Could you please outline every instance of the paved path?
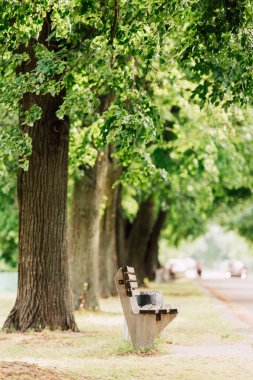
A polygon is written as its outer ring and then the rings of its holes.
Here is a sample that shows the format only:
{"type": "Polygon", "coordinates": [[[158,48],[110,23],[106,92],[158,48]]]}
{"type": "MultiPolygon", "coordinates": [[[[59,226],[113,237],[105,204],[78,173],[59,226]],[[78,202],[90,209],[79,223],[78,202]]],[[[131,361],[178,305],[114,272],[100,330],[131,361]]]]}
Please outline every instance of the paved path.
{"type": "Polygon", "coordinates": [[[203,287],[209,291],[209,293],[225,303],[230,310],[235,314],[235,316],[244,322],[253,330],[253,278],[247,278],[243,280],[240,278],[231,278],[227,279],[223,278],[202,278],[199,282],[203,287]]]}

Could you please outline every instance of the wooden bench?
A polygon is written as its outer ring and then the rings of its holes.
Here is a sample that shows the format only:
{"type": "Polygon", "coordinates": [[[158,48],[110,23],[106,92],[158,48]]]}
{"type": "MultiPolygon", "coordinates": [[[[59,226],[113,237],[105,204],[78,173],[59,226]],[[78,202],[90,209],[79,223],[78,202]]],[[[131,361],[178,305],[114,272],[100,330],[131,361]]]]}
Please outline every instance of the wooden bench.
{"type": "Polygon", "coordinates": [[[138,285],[135,271],[133,267],[124,266],[118,270],[114,280],[120,299],[124,313],[132,345],[136,348],[148,348],[153,346],[155,337],[178,315],[178,309],[172,305],[163,304],[163,297],[161,293],[157,292],[142,292],[138,291],[138,285]]]}

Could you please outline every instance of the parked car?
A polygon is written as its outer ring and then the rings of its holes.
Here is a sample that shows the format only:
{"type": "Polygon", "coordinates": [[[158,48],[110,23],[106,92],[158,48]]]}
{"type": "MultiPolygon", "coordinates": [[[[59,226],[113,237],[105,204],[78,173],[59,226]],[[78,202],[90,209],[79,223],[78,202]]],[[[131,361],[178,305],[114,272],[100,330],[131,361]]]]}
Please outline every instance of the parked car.
{"type": "Polygon", "coordinates": [[[247,269],[243,261],[239,260],[233,260],[229,262],[228,267],[226,274],[227,279],[228,278],[233,277],[239,277],[245,279],[247,276],[247,269]]]}

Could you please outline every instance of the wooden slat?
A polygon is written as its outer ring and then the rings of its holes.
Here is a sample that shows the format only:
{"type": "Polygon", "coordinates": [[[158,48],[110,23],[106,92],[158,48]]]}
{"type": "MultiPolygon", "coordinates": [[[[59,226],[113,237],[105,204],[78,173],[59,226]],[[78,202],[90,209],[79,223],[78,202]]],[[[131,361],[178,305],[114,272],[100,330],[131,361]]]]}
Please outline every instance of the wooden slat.
{"type": "Polygon", "coordinates": [[[138,283],[136,282],[127,281],[126,279],[125,284],[126,288],[129,289],[137,289],[138,287],[138,283]]]}
{"type": "Polygon", "coordinates": [[[178,314],[178,309],[170,309],[169,314],[178,314]]]}
{"type": "Polygon", "coordinates": [[[140,310],[140,314],[155,314],[156,310],[155,312],[155,309],[148,309],[146,310],[140,310]]]}
{"type": "Polygon", "coordinates": [[[135,274],[130,274],[126,272],[123,273],[124,279],[125,279],[129,281],[133,281],[137,282],[137,279],[135,274]]]}
{"type": "Polygon", "coordinates": [[[177,305],[169,304],[164,304],[162,308],[165,308],[169,310],[169,314],[178,314],[178,310],[179,312],[177,305]]]}
{"type": "Polygon", "coordinates": [[[168,311],[170,310],[166,309],[161,308],[163,309],[158,309],[157,312],[159,314],[167,314],[170,312],[168,311]]]}
{"type": "Polygon", "coordinates": [[[127,272],[133,274],[135,274],[135,271],[133,267],[125,266],[122,267],[122,271],[123,273],[127,272]]]}
{"type": "Polygon", "coordinates": [[[175,308],[173,308],[169,309],[171,308],[168,309],[162,308],[157,310],[157,314],[178,314],[178,310],[175,308]]]}

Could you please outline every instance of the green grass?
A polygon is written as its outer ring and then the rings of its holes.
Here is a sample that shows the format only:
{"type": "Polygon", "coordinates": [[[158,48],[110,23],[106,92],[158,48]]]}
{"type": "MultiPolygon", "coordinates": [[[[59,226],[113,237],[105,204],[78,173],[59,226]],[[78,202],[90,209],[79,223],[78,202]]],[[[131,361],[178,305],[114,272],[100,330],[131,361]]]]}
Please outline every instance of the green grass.
{"type": "MultiPolygon", "coordinates": [[[[43,368],[55,368],[63,373],[62,378],[87,379],[121,379],[125,376],[129,379],[160,378],[171,377],[182,380],[221,379],[231,378],[252,379],[253,367],[253,363],[245,357],[233,354],[228,355],[228,349],[247,345],[246,339],[234,332],[232,327],[218,312],[208,297],[199,289],[195,283],[185,279],[181,279],[165,284],[150,284],[150,288],[162,291],[165,297],[165,302],[179,304],[180,308],[179,316],[169,325],[157,340],[155,346],[152,350],[134,350],[129,342],[123,340],[123,315],[118,297],[101,300],[101,312],[80,311],[76,313],[76,320],[80,329],[80,333],[44,331],[40,333],[31,332],[24,334],[11,333],[13,334],[0,333],[0,360],[11,360],[34,363],[43,368]],[[206,347],[224,347],[226,352],[216,357],[208,351],[206,347]],[[231,359],[233,364],[231,368],[231,359]]],[[[14,301],[13,297],[0,297],[0,322],[3,323],[14,301]]]]}

